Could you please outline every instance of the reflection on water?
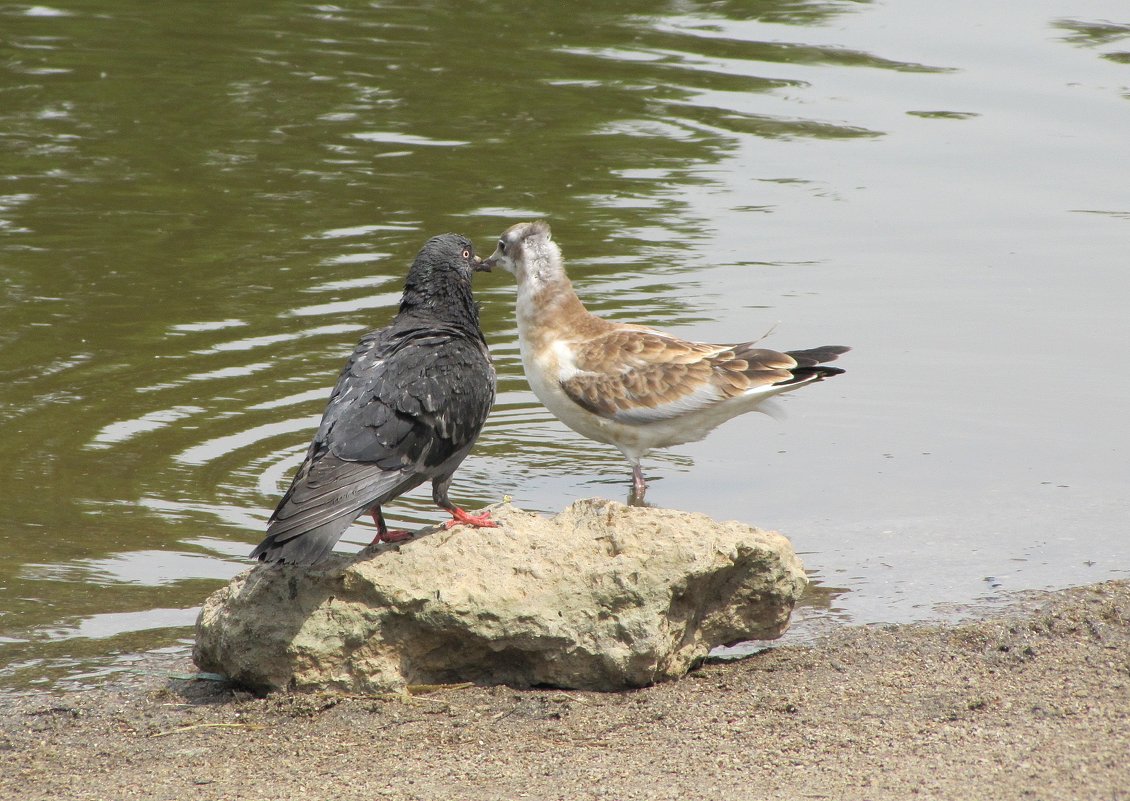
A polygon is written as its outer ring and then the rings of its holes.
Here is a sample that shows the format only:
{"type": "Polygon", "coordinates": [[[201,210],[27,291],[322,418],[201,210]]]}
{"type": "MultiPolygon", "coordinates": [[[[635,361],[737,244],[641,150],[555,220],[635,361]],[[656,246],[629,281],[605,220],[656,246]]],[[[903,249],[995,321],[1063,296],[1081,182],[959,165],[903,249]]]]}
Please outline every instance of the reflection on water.
{"type": "MultiPolygon", "coordinates": [[[[550,217],[580,294],[594,312],[720,342],[754,338],[775,327],[768,346],[802,347],[840,340],[855,347],[844,379],[789,402],[783,423],[748,415],[700,443],[648,457],[654,502],[785,530],[819,578],[793,629],[810,632],[824,621],[930,618],[939,603],[968,603],[1017,589],[1124,575],[1130,561],[1125,541],[1110,541],[1109,521],[1127,512],[1116,477],[1125,467],[1127,381],[1115,374],[1078,414],[1077,363],[1112,364],[1112,343],[1125,341],[1124,156],[1129,31],[1110,0],[1085,18],[1046,17],[1030,4],[802,2],[575,5],[567,16],[551,6],[445,4],[424,23],[414,6],[272,4],[269,8],[183,4],[140,7],[104,0],[79,7],[0,6],[0,455],[5,465],[0,530],[7,556],[0,571],[0,684],[110,670],[126,654],[178,643],[202,598],[239,569],[307,444],[339,367],[360,334],[392,317],[406,266],[427,236],[450,229],[471,235],[484,252],[512,221],[550,217]]],[[[508,277],[492,274],[475,278],[500,379],[498,403],[475,452],[456,476],[452,497],[471,507],[510,495],[522,506],[551,513],[579,496],[627,497],[623,457],[571,433],[535,402],[521,375],[508,277]]],[[[410,526],[440,520],[425,487],[390,506],[387,513],[410,526]]],[[[340,546],[357,550],[373,536],[360,520],[340,546]]]]}

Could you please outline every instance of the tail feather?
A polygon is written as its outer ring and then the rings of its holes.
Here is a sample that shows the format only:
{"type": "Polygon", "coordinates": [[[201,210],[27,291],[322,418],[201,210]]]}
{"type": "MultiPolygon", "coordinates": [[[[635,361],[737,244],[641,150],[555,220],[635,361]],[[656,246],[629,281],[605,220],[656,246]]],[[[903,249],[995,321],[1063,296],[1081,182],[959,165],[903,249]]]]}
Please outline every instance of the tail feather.
{"type": "Polygon", "coordinates": [[[342,515],[305,530],[283,533],[270,533],[255,549],[249,556],[265,562],[279,562],[298,565],[313,565],[327,557],[336,543],[362,511],[362,510],[342,515]]]}
{"type": "Polygon", "coordinates": [[[267,536],[249,556],[262,561],[309,565],[314,564],[328,556],[337,541],[357,517],[366,510],[392,499],[424,482],[427,476],[400,470],[386,470],[375,464],[344,461],[330,453],[302,465],[268,522],[267,536]]]}
{"type": "Polygon", "coordinates": [[[849,351],[849,347],[835,345],[786,352],[791,357],[797,362],[797,366],[791,369],[792,377],[781,384],[809,383],[846,372],[841,368],[828,366],[824,363],[836,360],[840,355],[849,351]]]}
{"type": "Polygon", "coordinates": [[[848,346],[832,346],[828,345],[809,349],[790,351],[786,353],[797,361],[799,367],[810,367],[836,360],[841,355],[851,350],[848,346]]]}

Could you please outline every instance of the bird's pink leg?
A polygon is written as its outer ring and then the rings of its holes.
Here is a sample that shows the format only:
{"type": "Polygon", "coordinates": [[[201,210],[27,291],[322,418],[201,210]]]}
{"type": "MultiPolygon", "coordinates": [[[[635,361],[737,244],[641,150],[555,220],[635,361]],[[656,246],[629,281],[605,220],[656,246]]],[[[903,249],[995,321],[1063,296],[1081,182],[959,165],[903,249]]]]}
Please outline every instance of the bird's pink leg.
{"type": "Polygon", "coordinates": [[[405,530],[392,530],[388,529],[380,509],[379,505],[370,508],[370,512],[377,527],[377,535],[369,545],[375,545],[382,542],[391,543],[399,542],[413,538],[413,532],[405,530]]]}
{"type": "Polygon", "coordinates": [[[461,524],[465,524],[477,527],[499,527],[498,523],[490,519],[490,511],[488,510],[478,515],[473,515],[458,507],[453,506],[447,510],[451,514],[453,519],[444,524],[446,529],[450,529],[456,525],[461,524]]]}
{"type": "Polygon", "coordinates": [[[637,462],[633,464],[633,486],[634,494],[637,500],[642,501],[647,489],[647,485],[642,472],[641,465],[637,462]]]}

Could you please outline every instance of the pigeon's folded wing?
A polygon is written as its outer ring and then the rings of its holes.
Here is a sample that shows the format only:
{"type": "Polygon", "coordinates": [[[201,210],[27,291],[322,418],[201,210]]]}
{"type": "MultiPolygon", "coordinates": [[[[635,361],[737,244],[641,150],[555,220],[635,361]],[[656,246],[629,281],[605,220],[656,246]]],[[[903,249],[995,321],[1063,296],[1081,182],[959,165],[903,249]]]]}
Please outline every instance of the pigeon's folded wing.
{"type": "Polygon", "coordinates": [[[494,401],[495,374],[484,345],[459,333],[442,328],[408,331],[389,338],[377,358],[369,360],[362,375],[349,382],[357,396],[330,405],[335,407],[322,426],[333,428],[332,451],[339,459],[378,465],[385,469],[426,473],[475,441],[494,401]]]}
{"type": "Polygon", "coordinates": [[[494,371],[484,344],[442,328],[399,330],[384,329],[363,337],[337,381],[318,431],[292,483],[269,520],[267,538],[252,555],[286,547],[285,559],[301,563],[320,559],[360,511],[408,491],[438,474],[435,469],[455,454],[466,451],[478,436],[494,399],[494,371]]]}

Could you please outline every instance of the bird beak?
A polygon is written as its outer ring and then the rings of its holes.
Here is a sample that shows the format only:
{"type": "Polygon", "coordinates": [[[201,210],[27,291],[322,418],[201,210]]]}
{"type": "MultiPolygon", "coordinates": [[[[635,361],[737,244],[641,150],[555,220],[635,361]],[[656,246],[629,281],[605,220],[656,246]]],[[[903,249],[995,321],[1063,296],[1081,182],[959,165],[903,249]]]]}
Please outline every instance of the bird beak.
{"type": "Polygon", "coordinates": [[[474,269],[478,271],[490,272],[495,263],[494,257],[482,260],[477,257],[474,269]]]}

